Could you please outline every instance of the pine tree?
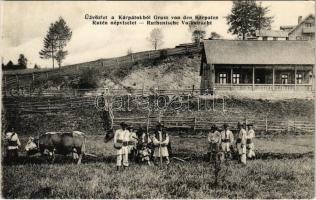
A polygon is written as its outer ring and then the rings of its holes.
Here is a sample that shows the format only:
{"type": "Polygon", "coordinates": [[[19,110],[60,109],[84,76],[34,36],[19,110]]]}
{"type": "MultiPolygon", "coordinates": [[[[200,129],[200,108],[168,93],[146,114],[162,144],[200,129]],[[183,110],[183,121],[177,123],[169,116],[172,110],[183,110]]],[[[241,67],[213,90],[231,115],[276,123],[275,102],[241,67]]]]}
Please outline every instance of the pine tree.
{"type": "Polygon", "coordinates": [[[18,64],[21,69],[26,69],[27,67],[27,61],[28,61],[26,57],[25,58],[24,54],[21,54],[19,55],[18,64]]]}
{"type": "Polygon", "coordinates": [[[59,67],[61,67],[62,62],[65,58],[68,53],[68,52],[63,49],[66,47],[68,40],[69,42],[72,36],[72,32],[62,17],[60,17],[59,20],[54,23],[51,23],[51,24],[48,31],[46,36],[44,39],[44,44],[43,49],[39,52],[40,56],[40,58],[45,59],[52,59],[53,69],[54,67],[54,62],[55,58],[58,63],[59,67]]]}

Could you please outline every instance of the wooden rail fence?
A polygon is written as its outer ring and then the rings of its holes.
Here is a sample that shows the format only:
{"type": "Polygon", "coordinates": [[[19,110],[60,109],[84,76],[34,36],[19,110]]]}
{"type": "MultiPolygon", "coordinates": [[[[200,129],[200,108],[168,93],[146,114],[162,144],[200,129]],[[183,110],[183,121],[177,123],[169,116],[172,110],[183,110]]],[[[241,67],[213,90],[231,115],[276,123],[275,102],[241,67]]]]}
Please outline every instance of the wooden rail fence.
{"type": "MultiPolygon", "coordinates": [[[[161,117],[160,120],[166,128],[180,128],[196,130],[210,130],[211,126],[214,124],[220,127],[226,122],[232,129],[236,128],[237,122],[253,123],[256,130],[259,130],[267,132],[270,131],[302,131],[311,133],[315,131],[315,125],[313,122],[303,121],[294,121],[290,120],[284,121],[267,120],[269,119],[259,120],[236,119],[232,119],[228,121],[204,121],[206,120],[201,118],[195,117],[177,117],[171,116],[173,117],[161,117]]],[[[115,118],[113,122],[114,123],[114,127],[118,127],[121,122],[123,122],[137,126],[147,126],[148,120],[149,122],[149,127],[154,127],[159,121],[159,117],[150,117],[149,119],[145,117],[138,117],[136,118],[115,118]]]]}
{"type": "Polygon", "coordinates": [[[65,66],[59,69],[35,69],[4,71],[3,74],[3,90],[9,87],[15,87],[17,88],[21,85],[26,86],[26,82],[29,86],[36,80],[49,80],[50,77],[55,76],[68,75],[66,76],[79,74],[83,68],[92,68],[100,70],[104,69],[108,67],[132,64],[136,62],[159,58],[165,56],[183,55],[184,54],[198,53],[201,51],[201,47],[192,46],[188,47],[182,46],[181,47],[173,48],[151,51],[147,51],[141,52],[119,57],[106,59],[101,59],[89,62],[65,66]]]}

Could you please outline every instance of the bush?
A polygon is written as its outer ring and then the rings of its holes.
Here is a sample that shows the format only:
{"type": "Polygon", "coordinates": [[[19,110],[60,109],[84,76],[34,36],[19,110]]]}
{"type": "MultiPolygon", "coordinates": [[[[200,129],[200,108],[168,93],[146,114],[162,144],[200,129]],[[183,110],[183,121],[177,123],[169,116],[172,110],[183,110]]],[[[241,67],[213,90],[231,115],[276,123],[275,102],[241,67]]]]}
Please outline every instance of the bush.
{"type": "Polygon", "coordinates": [[[78,86],[79,89],[94,89],[98,87],[98,75],[97,71],[88,68],[83,70],[80,76],[78,86]]]}

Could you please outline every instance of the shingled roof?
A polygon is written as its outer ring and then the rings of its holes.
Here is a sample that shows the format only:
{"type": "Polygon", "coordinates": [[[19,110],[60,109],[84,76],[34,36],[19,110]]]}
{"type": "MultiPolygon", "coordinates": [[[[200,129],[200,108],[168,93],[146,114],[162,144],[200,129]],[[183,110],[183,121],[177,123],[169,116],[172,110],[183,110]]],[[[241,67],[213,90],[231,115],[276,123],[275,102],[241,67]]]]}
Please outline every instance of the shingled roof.
{"type": "Polygon", "coordinates": [[[282,41],[278,41],[238,40],[204,40],[204,44],[206,60],[208,64],[314,64],[315,60],[315,48],[314,44],[310,41],[292,41],[288,40],[282,41]]]}

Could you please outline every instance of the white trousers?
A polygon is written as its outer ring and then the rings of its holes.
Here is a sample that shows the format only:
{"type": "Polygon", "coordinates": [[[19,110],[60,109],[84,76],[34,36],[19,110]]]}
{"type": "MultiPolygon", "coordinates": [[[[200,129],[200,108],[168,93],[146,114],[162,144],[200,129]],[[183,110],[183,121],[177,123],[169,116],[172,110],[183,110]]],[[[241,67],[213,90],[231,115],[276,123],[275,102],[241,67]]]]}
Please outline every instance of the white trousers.
{"type": "Polygon", "coordinates": [[[118,154],[117,157],[117,161],[116,165],[118,166],[122,166],[122,162],[123,164],[123,166],[127,166],[129,165],[128,158],[128,153],[124,153],[126,154],[118,154]]]}

